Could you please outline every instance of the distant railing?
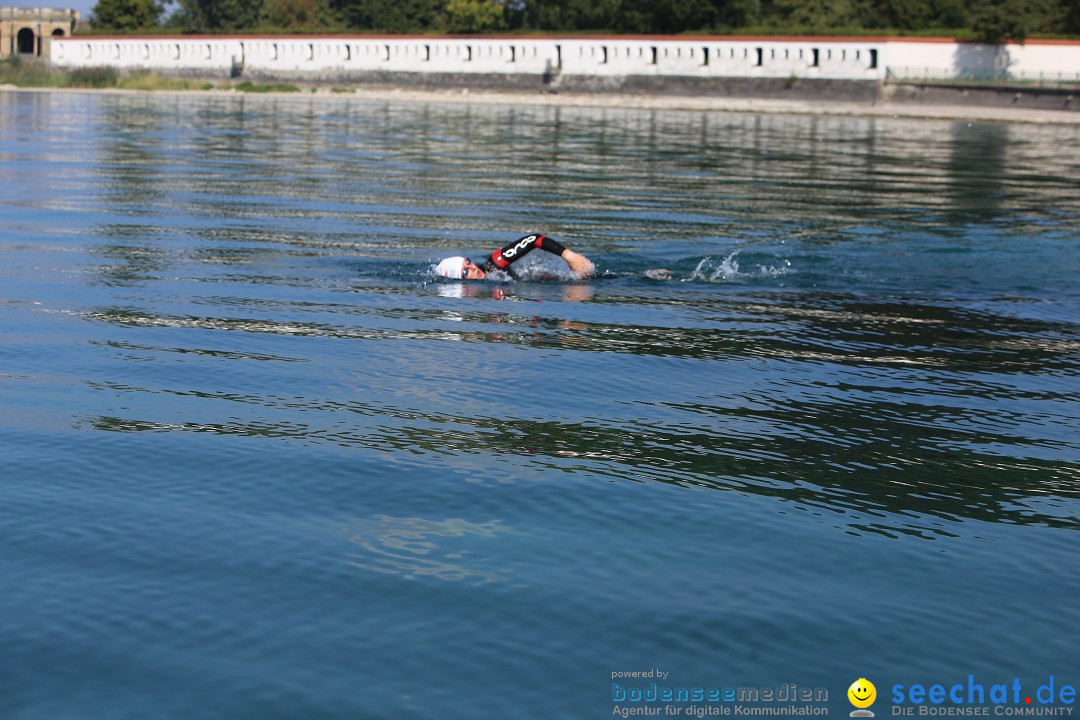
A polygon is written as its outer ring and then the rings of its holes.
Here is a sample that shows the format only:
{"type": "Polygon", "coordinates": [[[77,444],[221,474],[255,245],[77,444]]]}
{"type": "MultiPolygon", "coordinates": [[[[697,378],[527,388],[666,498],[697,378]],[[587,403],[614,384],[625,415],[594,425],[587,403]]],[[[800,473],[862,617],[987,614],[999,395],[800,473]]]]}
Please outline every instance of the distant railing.
{"type": "Polygon", "coordinates": [[[1080,89],[1080,74],[1060,72],[1019,72],[1004,70],[958,71],[959,70],[926,67],[888,67],[886,73],[886,82],[905,83],[924,83],[970,85],[974,84],[998,87],[1008,86],[1041,87],[1067,89],[1080,89]]]}
{"type": "Polygon", "coordinates": [[[0,7],[0,20],[27,21],[31,20],[48,21],[58,21],[65,22],[79,19],[79,12],[69,9],[39,8],[0,7]]]}

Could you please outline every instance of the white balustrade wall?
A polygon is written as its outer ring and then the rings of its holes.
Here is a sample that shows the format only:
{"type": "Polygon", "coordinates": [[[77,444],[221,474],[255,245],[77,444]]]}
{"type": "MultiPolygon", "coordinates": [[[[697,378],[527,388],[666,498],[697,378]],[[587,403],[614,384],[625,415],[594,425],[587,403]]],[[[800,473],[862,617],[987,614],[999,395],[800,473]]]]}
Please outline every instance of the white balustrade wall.
{"type": "Polygon", "coordinates": [[[693,37],[670,39],[602,37],[578,38],[521,38],[264,36],[234,37],[200,36],[152,37],[58,37],[51,43],[51,62],[65,68],[108,66],[129,72],[139,70],[220,76],[241,68],[245,74],[286,77],[319,76],[351,77],[374,73],[442,73],[524,75],[555,74],[592,77],[661,76],[881,80],[889,67],[921,67],[959,74],[990,69],[1012,73],[1080,73],[1080,43],[1030,41],[1025,45],[996,46],[938,41],[809,38],[789,40],[693,37]]]}
{"type": "Polygon", "coordinates": [[[1041,74],[1080,78],[1080,43],[1065,41],[1044,41],[1030,40],[1024,45],[1010,44],[1002,46],[929,40],[915,41],[891,40],[888,44],[888,65],[892,68],[926,68],[957,76],[999,74],[1022,78],[1037,76],[1041,74]]]}

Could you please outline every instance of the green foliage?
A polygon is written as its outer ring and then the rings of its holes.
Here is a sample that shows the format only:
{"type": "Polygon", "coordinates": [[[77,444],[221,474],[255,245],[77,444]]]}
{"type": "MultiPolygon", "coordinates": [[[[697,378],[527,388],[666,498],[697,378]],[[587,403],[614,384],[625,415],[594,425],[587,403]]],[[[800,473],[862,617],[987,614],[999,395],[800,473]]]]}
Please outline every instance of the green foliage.
{"type": "Polygon", "coordinates": [[[934,30],[963,37],[979,36],[986,39],[1022,38],[1031,33],[1080,33],[1080,0],[869,0],[526,0],[520,13],[522,27],[549,32],[571,31],[608,31],[643,33],[726,32],[772,32],[788,34],[857,33],[871,31],[921,33],[934,30]]]}
{"type": "Polygon", "coordinates": [[[506,25],[503,5],[497,0],[447,0],[444,8],[445,18],[445,27],[450,32],[477,33],[496,30],[505,29],[506,25]]]}
{"type": "Polygon", "coordinates": [[[622,5],[622,0],[596,0],[592,2],[582,2],[578,0],[546,0],[541,3],[535,3],[537,27],[544,30],[565,31],[585,30],[586,31],[611,29],[615,26],[616,16],[622,5]]]}
{"type": "Polygon", "coordinates": [[[164,6],[156,0],[98,0],[92,11],[91,25],[97,30],[104,30],[124,33],[149,29],[159,25],[164,6]]]}
{"type": "Polygon", "coordinates": [[[872,27],[891,28],[908,31],[935,28],[959,28],[967,25],[967,11],[962,0],[885,0],[874,8],[870,18],[872,27]]]}
{"type": "Polygon", "coordinates": [[[855,27],[859,25],[866,14],[866,5],[864,0],[775,0],[773,7],[777,20],[786,26],[805,27],[812,30],[855,27]]]}
{"type": "Polygon", "coordinates": [[[235,90],[242,92],[258,93],[281,92],[298,92],[301,90],[296,86],[284,84],[254,84],[250,82],[244,82],[236,85],[235,90]]]}
{"type": "Polygon", "coordinates": [[[187,8],[179,4],[170,14],[165,17],[161,25],[162,29],[169,32],[174,32],[181,33],[198,31],[196,19],[187,8]]]}
{"type": "Polygon", "coordinates": [[[71,71],[69,75],[69,86],[81,88],[109,88],[117,86],[118,73],[114,67],[90,67],[88,68],[78,68],[71,71]]]}
{"type": "MultiPolygon", "coordinates": [[[[120,75],[115,68],[109,67],[78,68],[70,71],[52,70],[46,63],[35,61],[24,61],[17,57],[0,60],[0,84],[11,84],[19,87],[90,88],[117,88],[133,90],[189,90],[193,89],[210,90],[216,87],[211,83],[193,79],[163,76],[145,72],[128,75],[120,75]]],[[[245,82],[235,86],[236,91],[261,93],[274,92],[300,92],[296,86],[283,84],[256,84],[245,82]]],[[[221,89],[229,89],[228,83],[222,84],[221,89]]]]}
{"type": "Polygon", "coordinates": [[[257,26],[263,7],[263,0],[179,0],[181,16],[186,25],[185,30],[201,32],[227,32],[251,30],[257,26]]]}
{"type": "Polygon", "coordinates": [[[44,63],[36,62],[23,62],[17,54],[0,61],[0,84],[7,84],[19,87],[66,87],[68,83],[66,74],[52,71],[44,63]]]}
{"type": "Polygon", "coordinates": [[[133,90],[156,91],[162,90],[167,91],[198,89],[211,89],[213,85],[189,79],[176,77],[167,77],[147,72],[142,72],[120,77],[115,84],[118,88],[133,90]]]}
{"type": "Polygon", "coordinates": [[[117,87],[118,73],[114,68],[104,67],[81,68],[70,71],[52,70],[47,64],[36,61],[24,62],[16,56],[0,61],[0,84],[9,84],[21,87],[53,87],[102,88],[117,87]]]}
{"type": "Polygon", "coordinates": [[[757,23],[760,19],[762,12],[762,0],[722,0],[715,3],[717,14],[717,21],[718,27],[725,29],[743,28],[757,23]]]}
{"type": "Polygon", "coordinates": [[[261,13],[261,27],[293,31],[315,31],[335,25],[334,15],[328,0],[264,0],[261,13]]]}
{"type": "Polygon", "coordinates": [[[615,14],[615,29],[624,32],[673,34],[712,26],[716,23],[718,15],[715,6],[708,0],[623,0],[620,10],[615,14]]]}
{"type": "Polygon", "coordinates": [[[972,9],[972,25],[982,40],[992,43],[997,43],[1011,39],[1022,42],[1026,36],[1026,30],[1025,25],[1020,18],[1006,7],[1006,3],[999,0],[978,0],[972,9]]]}
{"type": "Polygon", "coordinates": [[[1009,40],[1022,43],[1031,32],[1053,32],[1056,26],[1062,26],[1065,14],[1063,4],[1050,0],[971,0],[971,25],[983,41],[990,43],[997,43],[1009,40]]]}
{"type": "Polygon", "coordinates": [[[866,34],[899,32],[914,35],[935,33],[995,42],[1011,39],[1020,41],[1033,34],[1080,33],[1080,0],[178,0],[180,6],[161,23],[163,0],[98,0],[93,13],[96,28],[124,32],[157,27],[168,32],[317,32],[330,30],[393,33],[480,33],[507,30],[553,33],[597,32],[678,34],[683,33],[866,34]]]}
{"type": "Polygon", "coordinates": [[[1067,0],[1065,4],[1065,8],[1064,29],[1066,33],[1080,34],[1080,0],[1067,0]]]}
{"type": "Polygon", "coordinates": [[[412,33],[439,30],[442,6],[441,0],[332,0],[332,7],[339,12],[343,20],[352,28],[394,33],[412,33]]]}

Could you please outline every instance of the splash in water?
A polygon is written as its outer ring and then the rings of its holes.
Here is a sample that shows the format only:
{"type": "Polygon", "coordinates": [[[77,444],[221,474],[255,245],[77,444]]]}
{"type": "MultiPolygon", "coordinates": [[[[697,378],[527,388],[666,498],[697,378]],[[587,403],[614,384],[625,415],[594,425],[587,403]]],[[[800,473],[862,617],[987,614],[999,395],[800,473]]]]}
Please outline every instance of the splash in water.
{"type": "Polygon", "coordinates": [[[722,282],[751,277],[775,277],[791,273],[791,261],[785,260],[783,266],[771,266],[759,265],[757,272],[751,272],[741,271],[737,257],[742,249],[737,249],[718,262],[714,258],[707,256],[700,261],[685,281],[711,282],[722,282]]]}

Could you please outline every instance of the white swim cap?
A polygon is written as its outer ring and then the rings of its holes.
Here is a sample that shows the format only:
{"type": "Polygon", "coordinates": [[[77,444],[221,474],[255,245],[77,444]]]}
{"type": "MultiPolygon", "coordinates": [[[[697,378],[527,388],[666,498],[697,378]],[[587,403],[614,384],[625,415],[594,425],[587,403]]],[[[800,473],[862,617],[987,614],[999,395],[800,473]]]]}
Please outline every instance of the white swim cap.
{"type": "Polygon", "coordinates": [[[436,273],[444,277],[455,279],[460,279],[462,276],[462,270],[466,258],[461,256],[454,256],[446,258],[440,262],[435,268],[436,273]]]}

